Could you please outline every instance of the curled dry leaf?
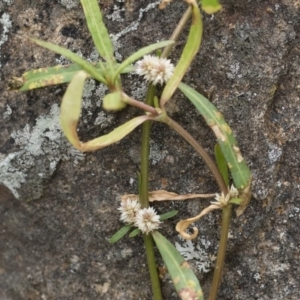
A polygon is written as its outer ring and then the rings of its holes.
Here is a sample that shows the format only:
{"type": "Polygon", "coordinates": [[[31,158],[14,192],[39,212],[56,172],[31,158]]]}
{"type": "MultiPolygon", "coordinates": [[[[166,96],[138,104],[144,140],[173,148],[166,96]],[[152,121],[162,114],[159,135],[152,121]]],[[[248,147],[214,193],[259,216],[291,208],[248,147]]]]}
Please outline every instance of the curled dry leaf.
{"type": "Polygon", "coordinates": [[[191,224],[198,220],[205,215],[212,211],[216,209],[220,209],[220,206],[218,205],[213,204],[209,206],[202,210],[200,214],[194,217],[184,220],[179,221],[176,226],[176,230],[182,237],[183,238],[189,240],[193,239],[197,237],[199,231],[197,227],[193,227],[193,234],[190,234],[186,233],[186,230],[189,226],[191,224]]]}
{"type": "MultiPolygon", "coordinates": [[[[164,190],[159,190],[155,191],[149,192],[149,200],[150,202],[157,201],[177,200],[184,200],[198,198],[207,198],[214,197],[216,193],[212,194],[187,194],[181,195],[173,192],[169,192],[164,190]]],[[[139,195],[131,194],[126,194],[121,197],[122,202],[128,199],[133,200],[137,200],[139,199],[139,195]]]]}

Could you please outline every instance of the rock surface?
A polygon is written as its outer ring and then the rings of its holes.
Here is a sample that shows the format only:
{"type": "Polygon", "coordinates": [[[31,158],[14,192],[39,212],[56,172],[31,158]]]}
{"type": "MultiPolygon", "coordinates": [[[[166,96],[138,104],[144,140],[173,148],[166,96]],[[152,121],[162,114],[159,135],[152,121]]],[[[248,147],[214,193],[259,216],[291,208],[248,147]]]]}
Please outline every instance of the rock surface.
{"type": "MultiPolygon", "coordinates": [[[[65,140],[58,124],[59,104],[66,87],[58,86],[22,93],[7,91],[9,79],[31,69],[65,63],[65,59],[33,44],[26,36],[32,36],[64,46],[93,61],[98,58],[88,31],[79,1],[64,0],[54,1],[3,0],[0,4],[0,88],[1,92],[0,107],[0,233],[0,299],[8,300],[31,299],[152,299],[142,240],[125,238],[113,246],[107,242],[109,237],[121,227],[117,210],[119,197],[125,193],[136,193],[139,167],[140,128],[118,144],[93,153],[82,154],[74,150],[65,140]]],[[[209,98],[223,114],[236,135],[240,147],[253,172],[253,196],[250,205],[240,218],[233,218],[223,279],[218,299],[300,300],[299,274],[300,270],[300,161],[299,157],[300,99],[299,1],[288,0],[274,1],[223,0],[223,11],[212,16],[204,15],[204,36],[201,50],[184,80],[209,98]]],[[[183,1],[175,1],[161,12],[153,1],[100,1],[105,21],[114,41],[117,57],[121,60],[141,47],[170,36],[186,6],[183,1]]],[[[150,186],[152,190],[164,189],[180,193],[203,192],[215,192],[217,187],[203,162],[181,138],[161,124],[154,124],[152,133],[150,186]]],[[[190,200],[183,203],[161,203],[154,206],[162,213],[174,208],[180,210],[179,216],[163,225],[162,232],[184,252],[196,269],[201,280],[205,294],[208,295],[212,274],[211,258],[216,254],[220,229],[221,213],[213,213],[196,224],[200,230],[200,236],[190,244],[180,241],[174,229],[177,220],[196,214],[208,204],[207,200],[190,200]]],[[[92,80],[86,85],[80,135],[84,141],[105,133],[139,113],[136,109],[128,108],[114,115],[103,111],[100,104],[106,89],[92,80]]],[[[210,130],[191,104],[178,91],[167,108],[170,114],[202,143],[211,154],[215,140],[210,130]]],[[[127,76],[123,84],[128,93],[142,100],[146,85],[134,76],[127,76]]],[[[169,278],[166,274],[162,281],[164,299],[177,299],[169,278]]],[[[177,60],[185,40],[183,34],[170,58],[177,60]]]]}

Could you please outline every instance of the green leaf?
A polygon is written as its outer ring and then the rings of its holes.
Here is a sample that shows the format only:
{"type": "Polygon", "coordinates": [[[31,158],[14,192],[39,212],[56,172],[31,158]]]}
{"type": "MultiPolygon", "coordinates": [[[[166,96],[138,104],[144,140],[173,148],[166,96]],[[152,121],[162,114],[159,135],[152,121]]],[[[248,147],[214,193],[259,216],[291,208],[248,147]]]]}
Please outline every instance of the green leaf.
{"type": "Polygon", "coordinates": [[[132,131],[138,126],[144,122],[148,120],[152,120],[152,117],[147,115],[143,115],[132,119],[124,124],[118,127],[108,134],[102,136],[93,140],[89,141],[85,143],[81,143],[81,145],[79,149],[80,150],[84,152],[89,151],[94,151],[100,149],[117,142],[119,141],[127,135],[132,131]]]}
{"type": "MultiPolygon", "coordinates": [[[[66,83],[69,83],[75,74],[79,71],[83,70],[83,68],[76,64],[72,64],[70,65],[58,65],[53,67],[49,67],[32,70],[25,73],[19,78],[13,76],[12,80],[17,80],[18,86],[14,87],[11,87],[11,89],[17,89],[20,91],[25,91],[55,85],[66,83]]],[[[122,70],[122,74],[133,72],[135,68],[132,66],[128,66],[122,70]]],[[[105,74],[103,73],[99,63],[94,65],[94,66],[100,75],[104,77],[105,74]]]]}
{"type": "Polygon", "coordinates": [[[74,75],[63,97],[61,105],[60,122],[63,131],[69,141],[75,148],[80,149],[81,144],[78,138],[77,131],[77,126],[80,115],[82,98],[84,83],[88,76],[86,72],[80,71],[74,75]]]}
{"type": "MultiPolygon", "coordinates": [[[[93,65],[82,58],[78,55],[69,50],[54,44],[47,42],[42,41],[34,38],[31,38],[32,41],[41,46],[57,53],[66,57],[78,65],[84,70],[88,73],[94,78],[105,84],[107,84],[107,83],[104,77],[100,75],[98,71],[93,65]]],[[[106,70],[102,70],[103,73],[106,70]]]]}
{"type": "Polygon", "coordinates": [[[185,84],[180,83],[179,88],[188,99],[194,104],[197,109],[205,119],[207,123],[215,133],[223,154],[227,162],[228,167],[232,175],[235,185],[237,189],[246,189],[250,186],[251,180],[251,173],[242,156],[236,140],[229,125],[225,121],[223,116],[211,102],[192,88],[185,84]]]}
{"type": "Polygon", "coordinates": [[[134,237],[141,233],[141,230],[137,228],[133,230],[129,235],[130,238],[134,237]]]}
{"type": "Polygon", "coordinates": [[[227,163],[220,146],[221,145],[217,144],[216,143],[214,151],[216,160],[217,162],[218,168],[223,178],[223,179],[227,186],[229,186],[229,179],[227,163]]]}
{"type": "Polygon", "coordinates": [[[234,198],[230,199],[229,203],[231,203],[239,205],[243,202],[243,199],[237,198],[234,198]]]}
{"type": "Polygon", "coordinates": [[[115,69],[115,65],[116,63],[115,59],[113,55],[114,51],[113,46],[106,27],[103,20],[99,5],[97,0],[81,0],[81,2],[84,12],[89,30],[92,36],[95,46],[99,53],[106,61],[108,65],[109,70],[111,75],[115,69]]]}
{"type": "Polygon", "coordinates": [[[48,86],[61,84],[63,83],[70,82],[71,80],[77,72],[83,70],[78,64],[74,64],[64,66],[60,65],[53,67],[35,69],[27,72],[22,75],[23,82],[23,86],[18,90],[21,91],[31,90],[33,89],[40,88],[48,86]]]}
{"type": "Polygon", "coordinates": [[[116,76],[121,73],[123,69],[131,64],[137,60],[145,55],[150,53],[157,49],[165,47],[174,43],[174,41],[168,40],[169,41],[164,41],[153,44],[152,44],[141,49],[134,53],[121,63],[118,68],[116,72],[115,71],[115,76],[116,76]]]}
{"type": "Polygon", "coordinates": [[[109,240],[110,243],[115,243],[121,239],[124,235],[130,231],[133,226],[134,225],[130,224],[124,226],[114,234],[109,240]]]}
{"type": "Polygon", "coordinates": [[[201,0],[202,8],[207,14],[213,14],[220,10],[222,7],[219,2],[218,0],[201,0]]]}
{"type": "Polygon", "coordinates": [[[157,231],[151,233],[161,255],[171,277],[176,290],[179,296],[183,299],[191,299],[204,300],[203,293],[197,278],[193,272],[190,266],[172,244],[163,236],[157,231]]]}
{"type": "Polygon", "coordinates": [[[178,211],[176,210],[172,210],[172,211],[165,213],[159,216],[161,221],[171,218],[178,214],[178,211]]]}
{"type": "Polygon", "coordinates": [[[161,96],[160,102],[162,109],[167,101],[171,98],[178,86],[190,65],[193,59],[199,50],[202,38],[203,28],[202,18],[200,13],[199,8],[195,0],[193,1],[189,1],[192,7],[192,23],[189,34],[187,42],[184,48],[179,61],[174,70],[173,75],[167,83],[165,87],[161,96]]]}
{"type": "Polygon", "coordinates": [[[117,92],[110,93],[105,96],[103,100],[103,108],[106,110],[111,111],[115,111],[120,110],[126,107],[126,103],[123,102],[121,92],[117,91],[117,92]]]}

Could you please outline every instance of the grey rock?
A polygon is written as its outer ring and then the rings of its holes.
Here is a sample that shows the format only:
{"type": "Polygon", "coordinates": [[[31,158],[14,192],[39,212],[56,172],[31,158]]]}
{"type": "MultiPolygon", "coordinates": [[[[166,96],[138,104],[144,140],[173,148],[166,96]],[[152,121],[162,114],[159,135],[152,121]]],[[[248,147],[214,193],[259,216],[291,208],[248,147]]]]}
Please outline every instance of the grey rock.
{"type": "MultiPolygon", "coordinates": [[[[126,193],[136,193],[139,165],[140,129],[136,130],[118,144],[93,153],[82,154],[72,148],[62,135],[58,122],[59,105],[66,86],[58,86],[22,93],[7,91],[9,79],[31,69],[65,63],[65,59],[33,44],[27,37],[32,36],[64,46],[93,61],[99,59],[87,29],[79,1],[0,1],[0,79],[0,184],[0,299],[10,300],[29,299],[152,299],[142,239],[125,238],[113,246],[107,241],[121,226],[117,209],[120,196],[126,193]]],[[[224,274],[218,299],[299,300],[300,244],[300,169],[299,148],[300,108],[299,93],[300,71],[299,46],[300,22],[298,1],[242,1],[223,0],[223,11],[212,16],[204,15],[204,36],[201,50],[184,80],[210,99],[224,115],[235,134],[253,174],[253,198],[244,214],[239,218],[233,217],[224,274]]],[[[153,1],[108,1],[100,1],[105,21],[113,39],[117,58],[123,59],[141,47],[169,37],[186,7],[184,1],[175,1],[162,12],[153,1]]],[[[216,192],[217,187],[203,162],[179,136],[161,124],[153,124],[150,184],[151,190],[164,189],[180,193],[216,192]]],[[[191,244],[187,245],[179,239],[174,229],[177,220],[196,214],[208,204],[207,200],[190,200],[185,202],[155,204],[156,209],[162,213],[174,208],[180,210],[179,216],[163,224],[162,232],[173,242],[190,251],[186,256],[190,258],[202,283],[205,295],[208,295],[212,276],[207,258],[216,255],[219,236],[221,215],[217,211],[197,223],[201,235],[191,244]]],[[[101,102],[106,89],[91,80],[87,86],[84,96],[84,106],[79,131],[82,140],[88,140],[108,132],[141,112],[132,108],[113,114],[102,111],[101,102]]],[[[186,128],[212,154],[215,138],[193,106],[178,91],[167,107],[170,115],[186,128]]],[[[126,76],[123,85],[126,91],[140,99],[145,85],[134,76],[126,76]]],[[[162,281],[164,299],[177,299],[170,279],[167,274],[162,281]]],[[[178,60],[185,38],[183,33],[171,57],[174,61],[178,60]]]]}

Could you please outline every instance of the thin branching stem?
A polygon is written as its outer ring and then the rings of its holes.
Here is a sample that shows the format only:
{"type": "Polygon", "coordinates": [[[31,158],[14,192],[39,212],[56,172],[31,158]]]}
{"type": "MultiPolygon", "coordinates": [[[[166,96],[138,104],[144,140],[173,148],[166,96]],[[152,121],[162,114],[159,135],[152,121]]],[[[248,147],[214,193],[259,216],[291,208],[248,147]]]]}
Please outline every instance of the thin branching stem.
{"type": "Polygon", "coordinates": [[[141,102],[133,98],[128,96],[127,94],[123,92],[122,95],[122,101],[128,104],[139,108],[154,115],[157,115],[157,110],[153,107],[149,105],[146,103],[141,102]]]}
{"type": "MultiPolygon", "coordinates": [[[[141,207],[144,208],[149,206],[148,180],[149,166],[150,137],[151,121],[147,121],[143,123],[142,130],[141,160],[141,168],[140,175],[141,173],[140,192],[140,199],[141,207]]],[[[148,235],[144,234],[144,243],[146,251],[147,260],[150,276],[154,300],[163,300],[161,292],[160,283],[155,260],[154,249],[154,245],[152,235],[148,235]]],[[[146,97],[146,105],[153,108],[153,101],[155,94],[155,87],[151,85],[148,89],[146,97]]]]}
{"type": "Polygon", "coordinates": [[[209,155],[199,143],[180,125],[175,121],[169,117],[168,116],[164,116],[161,120],[161,121],[166,123],[185,139],[198,153],[202,158],[212,173],[222,193],[223,192],[225,196],[228,192],[228,189],[217,167],[212,159],[209,155]]]}
{"type": "MultiPolygon", "coordinates": [[[[192,14],[192,9],[190,5],[188,8],[177,25],[170,38],[168,39],[173,41],[176,42],[180,34],[184,28],[186,24],[190,18],[192,14]]],[[[170,53],[175,43],[164,48],[164,49],[160,57],[163,58],[167,58],[170,53]]]]}

